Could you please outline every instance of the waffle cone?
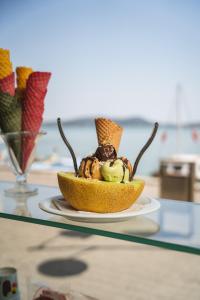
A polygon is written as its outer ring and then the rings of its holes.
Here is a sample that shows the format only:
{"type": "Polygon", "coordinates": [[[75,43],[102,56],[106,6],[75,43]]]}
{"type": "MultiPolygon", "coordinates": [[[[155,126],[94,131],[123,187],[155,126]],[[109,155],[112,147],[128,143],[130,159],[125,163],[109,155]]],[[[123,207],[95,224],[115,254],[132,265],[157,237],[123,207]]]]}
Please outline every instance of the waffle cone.
{"type": "Polygon", "coordinates": [[[123,128],[121,127],[116,123],[108,119],[104,118],[99,118],[95,119],[96,130],[97,134],[98,142],[99,145],[110,144],[112,144],[115,148],[118,153],[118,151],[119,147],[123,130],[123,128]]]}
{"type": "Polygon", "coordinates": [[[11,94],[9,95],[14,96],[15,92],[15,76],[14,72],[12,73],[6,77],[5,77],[2,79],[0,79],[0,90],[1,92],[11,94]]]}
{"type": "Polygon", "coordinates": [[[30,75],[33,71],[31,68],[27,67],[18,67],[16,68],[17,78],[17,88],[20,90],[25,90],[26,88],[27,81],[30,75]]]}
{"type": "Polygon", "coordinates": [[[6,77],[12,73],[12,63],[10,61],[10,54],[9,50],[4,49],[0,48],[0,79],[4,79],[2,78],[6,77]]]}
{"type": "MultiPolygon", "coordinates": [[[[47,72],[33,72],[29,77],[27,82],[27,86],[23,102],[22,115],[22,130],[25,131],[39,132],[43,121],[44,105],[45,96],[47,92],[47,87],[51,74],[47,72]]],[[[22,170],[25,169],[29,158],[34,148],[35,142],[35,135],[26,140],[26,143],[22,143],[22,170]]]]}
{"type": "MultiPolygon", "coordinates": [[[[23,131],[39,132],[43,120],[44,106],[45,93],[44,93],[39,90],[35,90],[31,84],[29,84],[26,92],[24,101],[23,102],[22,124],[22,127],[23,131]]],[[[27,138],[25,143],[23,144],[22,145],[22,170],[25,170],[30,156],[34,148],[35,142],[35,137],[34,135],[31,137],[27,138]]]]}
{"type": "MultiPolygon", "coordinates": [[[[0,127],[3,133],[7,133],[12,132],[21,131],[21,106],[19,101],[17,97],[15,95],[14,97],[6,93],[4,93],[0,92],[0,127]]],[[[11,146],[16,158],[20,165],[21,157],[21,143],[18,139],[18,141],[13,140],[11,144],[11,146]]]]}
{"type": "Polygon", "coordinates": [[[10,54],[9,50],[1,48],[0,49],[0,61],[10,61],[10,54]]]}
{"type": "Polygon", "coordinates": [[[44,102],[45,96],[47,92],[47,87],[51,74],[46,72],[33,72],[30,76],[27,82],[27,86],[25,96],[23,103],[23,113],[22,130],[35,131],[39,131],[42,123],[42,118],[44,110],[44,102]]]}
{"type": "Polygon", "coordinates": [[[39,90],[44,92],[45,91],[46,91],[49,80],[50,80],[51,74],[50,72],[33,72],[35,73],[31,74],[29,81],[35,88],[35,89],[39,89],[39,90]]]}
{"type": "Polygon", "coordinates": [[[9,61],[0,61],[0,79],[2,79],[8,76],[12,73],[12,63],[9,61]]]}

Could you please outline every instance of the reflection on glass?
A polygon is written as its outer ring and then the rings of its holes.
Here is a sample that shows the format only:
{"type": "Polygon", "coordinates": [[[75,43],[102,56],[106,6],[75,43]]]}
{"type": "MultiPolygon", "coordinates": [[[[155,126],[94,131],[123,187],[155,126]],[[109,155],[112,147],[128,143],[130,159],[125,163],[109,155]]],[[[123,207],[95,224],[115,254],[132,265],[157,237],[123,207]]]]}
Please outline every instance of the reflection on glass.
{"type": "Polygon", "coordinates": [[[124,231],[125,234],[134,235],[146,236],[150,236],[158,232],[159,232],[160,228],[159,224],[153,220],[150,219],[146,217],[141,216],[139,217],[135,217],[132,221],[128,229],[127,227],[124,231]]]}
{"type": "MultiPolygon", "coordinates": [[[[13,197],[14,200],[16,205],[15,209],[13,211],[14,214],[22,216],[31,217],[31,212],[28,208],[28,199],[32,197],[34,195],[21,194],[23,195],[17,195],[13,197]]],[[[9,202],[9,197],[8,200],[9,202]]]]}
{"type": "Polygon", "coordinates": [[[159,213],[159,222],[162,229],[162,232],[163,236],[168,237],[172,237],[181,239],[186,238],[191,238],[194,232],[194,207],[190,205],[178,205],[176,210],[173,205],[172,207],[169,202],[169,205],[165,205],[165,210],[161,210],[159,213]]]}
{"type": "Polygon", "coordinates": [[[94,234],[107,237],[156,246],[200,255],[200,205],[193,203],[168,200],[161,199],[161,205],[160,210],[156,211],[145,216],[141,216],[117,223],[88,223],[72,221],[63,217],[50,214],[43,211],[39,208],[39,202],[44,202],[48,199],[59,195],[59,189],[46,186],[38,186],[39,193],[29,198],[19,197],[9,197],[5,196],[3,191],[11,186],[11,183],[4,182],[0,182],[0,217],[10,219],[22,221],[49,226],[90,234],[94,234]]]}

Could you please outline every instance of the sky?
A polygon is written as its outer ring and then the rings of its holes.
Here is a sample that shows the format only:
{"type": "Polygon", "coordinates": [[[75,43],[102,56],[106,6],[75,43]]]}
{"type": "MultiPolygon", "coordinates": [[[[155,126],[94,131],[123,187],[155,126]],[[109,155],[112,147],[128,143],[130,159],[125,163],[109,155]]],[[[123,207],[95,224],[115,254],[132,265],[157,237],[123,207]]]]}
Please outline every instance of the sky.
{"type": "Polygon", "coordinates": [[[182,89],[181,103],[181,119],[188,121],[200,121],[200,115],[200,16],[200,1],[172,0],[153,1],[145,0],[137,1],[129,0],[8,0],[0,0],[0,47],[10,49],[13,66],[29,66],[38,71],[52,71],[52,76],[45,102],[45,120],[55,120],[58,116],[66,120],[79,117],[96,116],[124,117],[139,116],[152,120],[163,121],[172,121],[175,117],[175,93],[177,84],[181,85],[182,89]]]}

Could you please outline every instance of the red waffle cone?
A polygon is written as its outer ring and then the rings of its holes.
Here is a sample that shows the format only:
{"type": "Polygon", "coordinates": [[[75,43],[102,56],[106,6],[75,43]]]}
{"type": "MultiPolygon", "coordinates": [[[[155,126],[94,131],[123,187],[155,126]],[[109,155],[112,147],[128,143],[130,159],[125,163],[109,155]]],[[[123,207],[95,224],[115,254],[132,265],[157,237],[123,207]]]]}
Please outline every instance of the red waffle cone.
{"type": "Polygon", "coordinates": [[[39,90],[44,91],[47,89],[47,86],[51,76],[51,73],[49,72],[33,72],[30,76],[28,80],[27,85],[30,83],[37,89],[41,89],[39,90]]]}
{"type": "MultiPolygon", "coordinates": [[[[47,86],[51,75],[51,73],[43,72],[33,72],[29,77],[25,94],[25,97],[23,101],[22,118],[22,130],[25,131],[39,132],[43,119],[44,105],[44,101],[47,90],[47,86]]],[[[28,160],[32,151],[34,147],[35,141],[35,136],[28,138],[22,146],[22,169],[25,170],[28,160]]]]}
{"type": "Polygon", "coordinates": [[[15,76],[14,72],[12,73],[11,74],[7,76],[2,79],[0,79],[0,91],[4,92],[2,93],[7,93],[11,95],[12,96],[14,96],[15,92],[15,76]]]}

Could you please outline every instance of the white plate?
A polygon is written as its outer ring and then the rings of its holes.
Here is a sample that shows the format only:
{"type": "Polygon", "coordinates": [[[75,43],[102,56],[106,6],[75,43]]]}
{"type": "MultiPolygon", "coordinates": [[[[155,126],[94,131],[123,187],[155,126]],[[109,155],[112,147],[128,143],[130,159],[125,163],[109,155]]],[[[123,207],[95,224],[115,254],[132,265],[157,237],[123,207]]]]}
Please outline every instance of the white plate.
{"type": "Polygon", "coordinates": [[[95,213],[82,211],[78,211],[72,208],[66,200],[64,200],[62,196],[56,196],[58,197],[53,197],[39,203],[39,207],[43,210],[49,213],[62,216],[74,221],[84,222],[97,223],[106,223],[124,221],[131,218],[136,216],[148,214],[159,209],[161,204],[155,199],[146,196],[142,196],[128,209],[120,212],[112,213],[95,213]]]}

